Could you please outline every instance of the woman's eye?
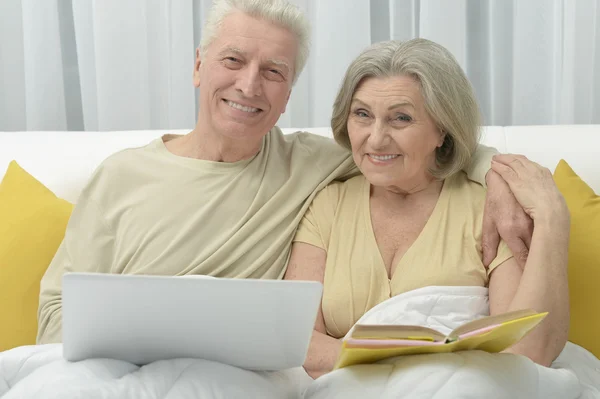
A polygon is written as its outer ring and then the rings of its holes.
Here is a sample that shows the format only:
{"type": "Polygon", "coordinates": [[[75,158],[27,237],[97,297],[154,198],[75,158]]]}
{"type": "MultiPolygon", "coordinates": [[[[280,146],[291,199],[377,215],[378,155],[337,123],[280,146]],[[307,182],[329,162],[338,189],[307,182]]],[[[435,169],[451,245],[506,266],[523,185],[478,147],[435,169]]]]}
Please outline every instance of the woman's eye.
{"type": "Polygon", "coordinates": [[[355,115],[356,115],[361,118],[365,118],[369,116],[368,115],[364,110],[359,109],[359,110],[354,111],[355,115]]]}
{"type": "Polygon", "coordinates": [[[398,115],[396,118],[396,120],[404,122],[410,122],[412,120],[410,116],[406,115],[398,115]]]}

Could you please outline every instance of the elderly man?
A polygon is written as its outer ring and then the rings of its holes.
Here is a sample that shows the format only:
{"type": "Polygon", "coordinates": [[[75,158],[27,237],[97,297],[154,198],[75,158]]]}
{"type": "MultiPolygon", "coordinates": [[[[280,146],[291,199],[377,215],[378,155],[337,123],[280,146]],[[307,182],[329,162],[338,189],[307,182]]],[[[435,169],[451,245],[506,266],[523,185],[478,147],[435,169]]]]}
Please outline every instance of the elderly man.
{"type": "MultiPolygon", "coordinates": [[[[344,179],[357,173],[349,153],[328,139],[305,133],[285,135],[274,125],[285,109],[293,86],[308,57],[308,25],[301,11],[282,0],[222,0],[215,3],[207,23],[202,43],[196,53],[193,82],[201,90],[198,123],[189,134],[182,136],[164,136],[141,148],[129,149],[113,155],[100,165],[83,191],[71,217],[64,240],[41,282],[38,343],[61,342],[61,280],[65,271],[168,275],[202,274],[219,277],[280,279],[284,275],[294,233],[300,220],[315,194],[334,179],[344,179]]],[[[521,217],[521,210],[504,184],[490,182],[486,214],[492,243],[489,257],[495,252],[494,237],[500,219],[511,221],[521,217]]],[[[487,173],[494,150],[479,147],[476,164],[470,166],[469,177],[482,183],[495,177],[487,173]]],[[[521,236],[528,238],[528,228],[504,237],[509,244],[521,236]]]]}

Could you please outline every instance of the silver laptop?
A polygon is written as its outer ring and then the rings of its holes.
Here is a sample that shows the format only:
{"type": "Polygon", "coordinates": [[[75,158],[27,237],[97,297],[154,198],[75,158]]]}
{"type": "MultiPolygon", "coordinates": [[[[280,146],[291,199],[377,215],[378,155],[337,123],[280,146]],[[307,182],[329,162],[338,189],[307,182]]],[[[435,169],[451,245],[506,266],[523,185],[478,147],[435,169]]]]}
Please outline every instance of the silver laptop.
{"type": "Polygon", "coordinates": [[[304,363],[321,299],[322,285],[318,282],[296,281],[206,278],[75,273],[68,273],[63,276],[63,355],[66,360],[77,361],[92,358],[111,358],[142,365],[155,361],[176,358],[201,358],[252,370],[280,370],[300,366],[304,363]]]}

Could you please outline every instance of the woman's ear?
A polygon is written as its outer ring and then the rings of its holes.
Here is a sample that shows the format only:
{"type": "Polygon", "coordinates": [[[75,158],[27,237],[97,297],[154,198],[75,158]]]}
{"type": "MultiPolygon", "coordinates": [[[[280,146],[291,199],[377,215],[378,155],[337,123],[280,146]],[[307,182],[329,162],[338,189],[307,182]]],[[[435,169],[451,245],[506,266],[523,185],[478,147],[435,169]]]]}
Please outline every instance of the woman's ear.
{"type": "Polygon", "coordinates": [[[439,149],[444,143],[446,138],[446,134],[448,134],[442,129],[440,129],[440,135],[439,140],[437,146],[439,149]]]}
{"type": "Polygon", "coordinates": [[[193,83],[194,87],[198,88],[200,84],[200,77],[201,57],[201,53],[199,48],[200,47],[196,48],[196,53],[194,66],[193,75],[193,83]]]}

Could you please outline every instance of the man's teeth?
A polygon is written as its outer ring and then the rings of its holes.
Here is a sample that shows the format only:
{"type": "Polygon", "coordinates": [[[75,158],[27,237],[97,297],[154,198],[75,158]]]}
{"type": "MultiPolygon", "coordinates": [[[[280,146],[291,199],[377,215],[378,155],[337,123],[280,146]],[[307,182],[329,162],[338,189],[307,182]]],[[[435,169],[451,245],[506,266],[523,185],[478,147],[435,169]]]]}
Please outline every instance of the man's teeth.
{"type": "Polygon", "coordinates": [[[227,104],[231,107],[245,112],[254,113],[259,111],[259,109],[257,108],[249,107],[241,105],[231,101],[227,101],[227,104]]]}
{"type": "Polygon", "coordinates": [[[382,160],[380,161],[390,160],[398,157],[400,155],[379,155],[369,154],[370,157],[376,160],[382,160]]]}

